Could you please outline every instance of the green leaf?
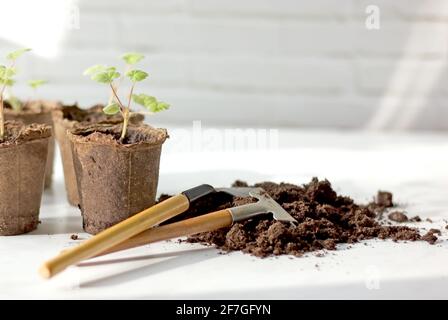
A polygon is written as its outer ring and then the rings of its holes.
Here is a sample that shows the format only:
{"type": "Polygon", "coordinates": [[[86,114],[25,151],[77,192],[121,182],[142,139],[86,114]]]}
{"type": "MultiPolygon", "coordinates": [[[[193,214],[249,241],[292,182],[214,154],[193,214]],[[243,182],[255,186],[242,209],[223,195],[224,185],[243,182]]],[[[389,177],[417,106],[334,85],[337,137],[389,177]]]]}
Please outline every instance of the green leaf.
{"type": "Polygon", "coordinates": [[[167,110],[170,108],[170,105],[167,103],[161,101],[157,103],[156,106],[153,106],[151,111],[155,113],[167,110]]]}
{"type": "Polygon", "coordinates": [[[15,60],[19,57],[26,52],[32,51],[31,50],[30,48],[24,48],[12,52],[7,55],[6,58],[9,60],[15,60]]]}
{"type": "Polygon", "coordinates": [[[132,82],[138,82],[143,80],[147,78],[148,77],[148,73],[145,72],[140,70],[131,70],[126,73],[126,74],[132,82]]]}
{"type": "Polygon", "coordinates": [[[15,84],[15,80],[6,78],[7,79],[3,78],[0,78],[0,84],[8,86],[13,86],[15,84]]]}
{"type": "Polygon", "coordinates": [[[14,77],[12,76],[16,75],[16,69],[13,67],[9,67],[11,68],[7,68],[5,74],[7,78],[14,77]]]}
{"type": "Polygon", "coordinates": [[[104,65],[100,65],[99,64],[92,66],[86,69],[83,73],[83,75],[87,75],[91,76],[95,74],[100,72],[104,72],[107,68],[108,67],[104,65]]]}
{"type": "Polygon", "coordinates": [[[4,78],[3,79],[12,77],[13,76],[16,74],[16,69],[12,67],[6,67],[2,65],[0,67],[0,78],[4,78]]]}
{"type": "Polygon", "coordinates": [[[8,101],[11,106],[12,106],[13,110],[17,111],[21,111],[22,109],[22,105],[21,101],[17,98],[13,96],[12,96],[6,101],[8,101]]]}
{"type": "Polygon", "coordinates": [[[36,89],[42,85],[46,84],[47,82],[46,80],[36,79],[37,80],[32,80],[28,81],[28,84],[34,89],[36,89]]]}
{"type": "Polygon", "coordinates": [[[109,67],[104,70],[104,71],[97,73],[93,74],[91,78],[93,78],[91,79],[100,83],[110,83],[115,79],[120,77],[120,73],[116,71],[116,68],[114,67],[109,67]]]}
{"type": "Polygon", "coordinates": [[[15,74],[16,76],[16,69],[13,67],[8,67],[10,68],[6,68],[5,71],[4,77],[6,78],[10,78],[14,76],[15,74]]]}
{"type": "Polygon", "coordinates": [[[132,97],[133,101],[138,104],[141,105],[146,108],[149,109],[152,104],[156,104],[157,103],[157,99],[155,97],[146,95],[147,94],[133,94],[132,97]]]}
{"type": "Polygon", "coordinates": [[[134,52],[131,52],[123,54],[121,58],[129,65],[133,65],[137,63],[143,59],[145,57],[142,54],[134,52]]]}
{"type": "Polygon", "coordinates": [[[151,112],[155,113],[163,111],[169,109],[170,105],[166,103],[161,101],[157,101],[156,97],[145,95],[147,94],[133,94],[132,98],[134,102],[140,105],[141,105],[151,112]]]}
{"type": "Polygon", "coordinates": [[[112,103],[103,108],[103,112],[108,115],[112,115],[117,114],[120,110],[120,108],[118,104],[116,103],[112,103]]]}

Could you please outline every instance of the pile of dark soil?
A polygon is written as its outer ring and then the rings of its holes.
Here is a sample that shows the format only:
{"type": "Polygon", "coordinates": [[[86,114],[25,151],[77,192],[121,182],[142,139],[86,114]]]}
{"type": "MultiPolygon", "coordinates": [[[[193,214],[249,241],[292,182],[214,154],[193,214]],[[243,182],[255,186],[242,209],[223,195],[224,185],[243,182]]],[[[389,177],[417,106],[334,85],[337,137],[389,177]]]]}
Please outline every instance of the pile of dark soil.
{"type": "MultiPolygon", "coordinates": [[[[329,181],[313,178],[311,182],[302,186],[285,183],[262,182],[254,185],[263,189],[298,221],[297,226],[273,220],[272,215],[264,215],[245,221],[236,223],[231,227],[188,237],[187,242],[200,243],[215,246],[226,251],[239,250],[260,257],[285,254],[300,256],[305,253],[323,249],[335,250],[338,243],[355,243],[359,241],[373,238],[411,241],[425,240],[433,244],[437,239],[436,235],[441,233],[437,230],[433,230],[424,236],[420,235],[419,230],[407,226],[385,225],[379,221],[385,210],[394,206],[392,193],[383,191],[379,191],[374,201],[366,205],[357,204],[349,197],[339,195],[333,190],[329,181]]],[[[193,204],[190,210],[174,220],[179,220],[246,203],[255,200],[244,198],[237,198],[218,193],[209,195],[193,204]]],[[[233,186],[248,186],[245,182],[236,181],[233,186]]],[[[167,196],[161,196],[162,200],[167,196]]]]}

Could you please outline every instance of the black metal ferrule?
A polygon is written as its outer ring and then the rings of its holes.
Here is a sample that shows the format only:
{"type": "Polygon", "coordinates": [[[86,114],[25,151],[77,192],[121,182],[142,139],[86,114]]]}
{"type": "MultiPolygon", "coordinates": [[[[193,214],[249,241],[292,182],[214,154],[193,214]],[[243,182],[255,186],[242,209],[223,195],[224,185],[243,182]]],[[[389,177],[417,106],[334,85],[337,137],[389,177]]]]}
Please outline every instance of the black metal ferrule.
{"type": "Polygon", "coordinates": [[[201,184],[203,185],[200,185],[182,192],[182,194],[186,196],[188,199],[190,203],[198,199],[211,193],[215,192],[215,188],[210,185],[206,184],[201,184]]]}

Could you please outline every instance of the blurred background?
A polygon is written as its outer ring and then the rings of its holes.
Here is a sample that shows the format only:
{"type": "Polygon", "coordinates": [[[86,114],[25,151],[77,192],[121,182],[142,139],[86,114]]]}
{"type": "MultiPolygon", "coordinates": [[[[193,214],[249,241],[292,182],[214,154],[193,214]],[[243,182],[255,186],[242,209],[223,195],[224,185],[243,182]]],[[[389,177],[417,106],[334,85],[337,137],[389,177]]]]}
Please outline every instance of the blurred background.
{"type": "Polygon", "coordinates": [[[0,52],[2,57],[10,50],[22,47],[33,47],[33,53],[19,61],[20,75],[13,92],[21,98],[34,97],[25,80],[36,78],[49,80],[49,84],[39,89],[37,96],[87,106],[108,100],[108,89],[81,75],[84,69],[94,64],[122,65],[119,56],[128,51],[143,52],[147,57],[141,65],[152,76],[136,90],[152,94],[172,105],[171,111],[155,116],[156,121],[184,124],[199,120],[211,125],[310,127],[315,128],[360,128],[370,130],[448,130],[447,81],[448,21],[448,1],[444,0],[148,0],[38,0],[1,0],[2,16],[0,20],[0,52]]]}

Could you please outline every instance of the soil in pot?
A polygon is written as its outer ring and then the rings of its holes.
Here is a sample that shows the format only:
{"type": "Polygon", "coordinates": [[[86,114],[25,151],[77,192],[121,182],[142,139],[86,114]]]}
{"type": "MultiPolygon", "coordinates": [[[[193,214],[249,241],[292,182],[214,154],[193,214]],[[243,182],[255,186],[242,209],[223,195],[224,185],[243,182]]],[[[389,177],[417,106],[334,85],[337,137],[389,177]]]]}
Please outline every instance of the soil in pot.
{"type": "MultiPolygon", "coordinates": [[[[39,100],[32,100],[24,103],[21,111],[15,111],[9,103],[5,102],[5,119],[8,120],[23,122],[25,124],[33,124],[33,123],[50,125],[53,128],[52,111],[53,109],[58,107],[59,103],[51,101],[39,100]]],[[[48,150],[48,154],[46,166],[45,179],[45,188],[50,188],[52,183],[54,156],[55,141],[53,135],[50,139],[48,150]]]]}
{"type": "MultiPolygon", "coordinates": [[[[100,123],[118,124],[123,121],[122,116],[118,114],[117,115],[109,116],[102,112],[104,105],[96,105],[86,109],[82,109],[75,105],[70,106],[61,106],[53,110],[52,116],[53,117],[55,136],[60,148],[60,152],[62,160],[64,175],[65,187],[66,189],[68,202],[72,205],[77,206],[79,203],[79,199],[75,171],[73,164],[73,158],[69,140],[67,136],[67,130],[72,129],[79,124],[82,126],[91,124],[100,123]]],[[[131,117],[130,121],[134,124],[140,124],[144,119],[144,115],[136,114],[131,117]]]]}
{"type": "Polygon", "coordinates": [[[51,127],[47,125],[37,124],[25,125],[21,123],[8,121],[5,125],[6,133],[5,139],[0,144],[0,235],[14,235],[26,233],[36,229],[39,221],[39,213],[45,178],[46,162],[48,154],[48,149],[51,136],[51,127]]]}
{"type": "Polygon", "coordinates": [[[160,157],[162,145],[168,136],[165,129],[156,129],[146,125],[129,125],[126,137],[123,141],[119,141],[122,125],[95,124],[87,126],[78,126],[68,132],[73,154],[73,160],[77,183],[84,230],[89,233],[95,234],[153,205],[155,201],[158,181],[160,157]]]}

